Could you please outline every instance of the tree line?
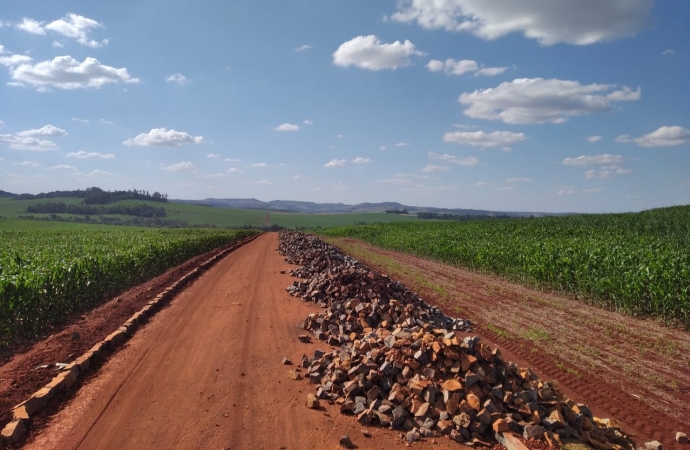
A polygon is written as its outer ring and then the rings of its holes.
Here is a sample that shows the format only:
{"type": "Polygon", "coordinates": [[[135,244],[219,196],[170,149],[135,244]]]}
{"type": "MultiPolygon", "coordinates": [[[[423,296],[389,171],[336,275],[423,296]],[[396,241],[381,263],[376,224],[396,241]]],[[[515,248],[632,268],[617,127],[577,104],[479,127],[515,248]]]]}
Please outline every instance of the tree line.
{"type": "Polygon", "coordinates": [[[11,197],[17,200],[31,200],[57,198],[82,198],[85,204],[98,204],[102,205],[124,200],[141,200],[163,202],[168,202],[168,195],[156,191],[151,194],[147,191],[134,189],[125,191],[106,191],[97,187],[93,187],[82,190],[58,191],[36,194],[21,194],[11,197]]]}
{"type": "Polygon", "coordinates": [[[112,214],[132,216],[148,218],[161,218],[166,216],[166,210],[162,207],[154,207],[146,204],[126,205],[104,206],[97,206],[86,204],[72,205],[68,205],[62,202],[29,205],[26,209],[26,213],[68,214],[81,215],[95,215],[112,214]]]}

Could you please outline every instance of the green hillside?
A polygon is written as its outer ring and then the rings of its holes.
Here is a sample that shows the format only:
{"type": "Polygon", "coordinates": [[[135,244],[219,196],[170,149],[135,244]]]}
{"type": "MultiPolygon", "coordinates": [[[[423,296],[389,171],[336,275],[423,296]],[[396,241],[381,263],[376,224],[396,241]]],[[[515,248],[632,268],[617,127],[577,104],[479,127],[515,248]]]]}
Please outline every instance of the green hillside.
{"type": "MultiPolygon", "coordinates": [[[[246,226],[260,227],[264,225],[267,211],[212,207],[192,204],[166,203],[137,200],[124,200],[108,204],[108,206],[125,205],[149,205],[156,208],[163,207],[166,211],[166,220],[185,222],[187,226],[241,227],[246,226]]],[[[293,228],[306,228],[344,226],[362,223],[417,221],[416,216],[410,216],[381,213],[331,214],[310,214],[269,212],[270,224],[293,228]]],[[[83,199],[75,198],[57,198],[33,200],[15,200],[7,198],[0,198],[0,229],[51,228],[71,228],[98,227],[102,225],[36,220],[18,220],[18,217],[30,215],[36,218],[50,218],[50,214],[26,212],[27,207],[31,205],[62,202],[67,205],[80,205],[83,199]]],[[[97,221],[100,217],[127,220],[128,216],[104,214],[91,217],[97,221]]],[[[71,214],[56,214],[55,218],[73,219],[85,217],[71,214]]]]}

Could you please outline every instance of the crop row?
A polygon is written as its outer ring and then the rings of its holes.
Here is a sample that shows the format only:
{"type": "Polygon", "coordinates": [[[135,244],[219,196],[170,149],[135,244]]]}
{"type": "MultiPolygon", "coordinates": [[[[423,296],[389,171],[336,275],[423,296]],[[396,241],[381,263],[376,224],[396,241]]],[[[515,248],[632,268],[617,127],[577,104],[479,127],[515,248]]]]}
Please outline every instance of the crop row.
{"type": "Polygon", "coordinates": [[[519,282],[567,292],[592,303],[637,316],[652,316],[690,328],[690,207],[675,207],[637,213],[478,221],[459,223],[452,222],[402,223],[333,228],[322,231],[326,236],[358,238],[384,248],[431,258],[454,265],[497,274],[519,282]]]}
{"type": "Polygon", "coordinates": [[[0,348],[19,335],[39,333],[76,311],[80,311],[98,304],[102,301],[204,252],[233,243],[254,233],[250,231],[222,231],[198,229],[158,230],[79,231],[0,231],[0,348]]]}

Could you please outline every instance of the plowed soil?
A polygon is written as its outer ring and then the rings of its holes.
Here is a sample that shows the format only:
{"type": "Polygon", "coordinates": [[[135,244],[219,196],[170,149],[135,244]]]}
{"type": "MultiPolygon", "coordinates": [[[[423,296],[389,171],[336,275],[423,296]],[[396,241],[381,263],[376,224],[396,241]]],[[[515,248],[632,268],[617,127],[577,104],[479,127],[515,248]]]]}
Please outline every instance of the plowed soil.
{"type": "Polygon", "coordinates": [[[639,445],[654,438],[663,443],[664,449],[683,448],[674,438],[677,431],[690,432],[690,335],[687,331],[669,328],[650,320],[642,320],[595,307],[580,301],[515,285],[495,277],[476,273],[408,255],[384,250],[354,239],[327,239],[348,254],[401,281],[447,313],[472,319],[475,330],[483,339],[501,348],[508,359],[536,369],[543,378],[559,380],[559,385],[574,398],[588,404],[596,414],[613,419],[636,436],[639,445]]]}

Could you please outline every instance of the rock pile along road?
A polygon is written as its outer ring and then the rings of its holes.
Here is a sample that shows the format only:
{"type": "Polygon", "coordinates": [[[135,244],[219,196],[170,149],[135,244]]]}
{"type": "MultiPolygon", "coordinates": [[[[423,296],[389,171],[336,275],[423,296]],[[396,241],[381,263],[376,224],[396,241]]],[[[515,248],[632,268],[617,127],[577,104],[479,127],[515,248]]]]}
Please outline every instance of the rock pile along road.
{"type": "MultiPolygon", "coordinates": [[[[400,304],[408,305],[407,323],[393,324],[406,312],[395,304],[373,320],[371,302],[335,305],[327,299],[339,292],[336,286],[317,279],[313,284],[295,286],[291,270],[305,277],[315,275],[298,260],[291,266],[278,252],[278,234],[266,234],[232,253],[198,279],[141,329],[39,430],[31,433],[25,448],[38,449],[159,448],[276,449],[338,449],[346,434],[356,448],[401,448],[409,440],[422,439],[414,444],[417,448],[465,448],[454,440],[490,440],[494,429],[518,431],[518,422],[508,419],[508,407],[496,392],[512,385],[524,413],[529,406],[531,418],[543,412],[550,419],[529,429],[542,432],[541,424],[558,433],[569,423],[581,432],[584,415],[565,417],[552,412],[554,406],[587,412],[586,406],[563,402],[551,384],[543,384],[529,373],[504,366],[500,356],[468,336],[469,322],[438,315],[436,309],[412,310],[419,303],[402,288],[400,304]],[[384,375],[391,388],[399,384],[391,402],[388,395],[372,392],[366,382],[374,363],[382,363],[390,356],[384,375]],[[371,320],[377,328],[383,321],[396,337],[371,335],[371,320]],[[340,346],[348,347],[352,374],[335,367],[345,359],[340,346]],[[362,363],[368,346],[380,345],[380,351],[362,363]],[[390,418],[400,430],[391,432],[380,427],[390,418]],[[459,364],[444,359],[456,351],[459,364]],[[352,399],[340,394],[342,389],[350,390],[352,399]],[[325,324],[323,319],[330,309],[333,314],[325,324]],[[443,335],[437,325],[449,327],[443,335]],[[329,385],[323,376],[335,377],[329,385]],[[420,323],[429,323],[427,334],[420,323]],[[296,297],[313,296],[308,302],[296,297]],[[487,376],[496,378],[490,387],[487,376]],[[461,430],[466,421],[468,434],[461,430]],[[531,398],[530,389],[540,398],[531,398]],[[421,346],[415,343],[424,335],[421,346]]],[[[546,442],[539,441],[533,447],[546,448],[546,442]]],[[[381,276],[365,274],[370,280],[381,276]]]]}

